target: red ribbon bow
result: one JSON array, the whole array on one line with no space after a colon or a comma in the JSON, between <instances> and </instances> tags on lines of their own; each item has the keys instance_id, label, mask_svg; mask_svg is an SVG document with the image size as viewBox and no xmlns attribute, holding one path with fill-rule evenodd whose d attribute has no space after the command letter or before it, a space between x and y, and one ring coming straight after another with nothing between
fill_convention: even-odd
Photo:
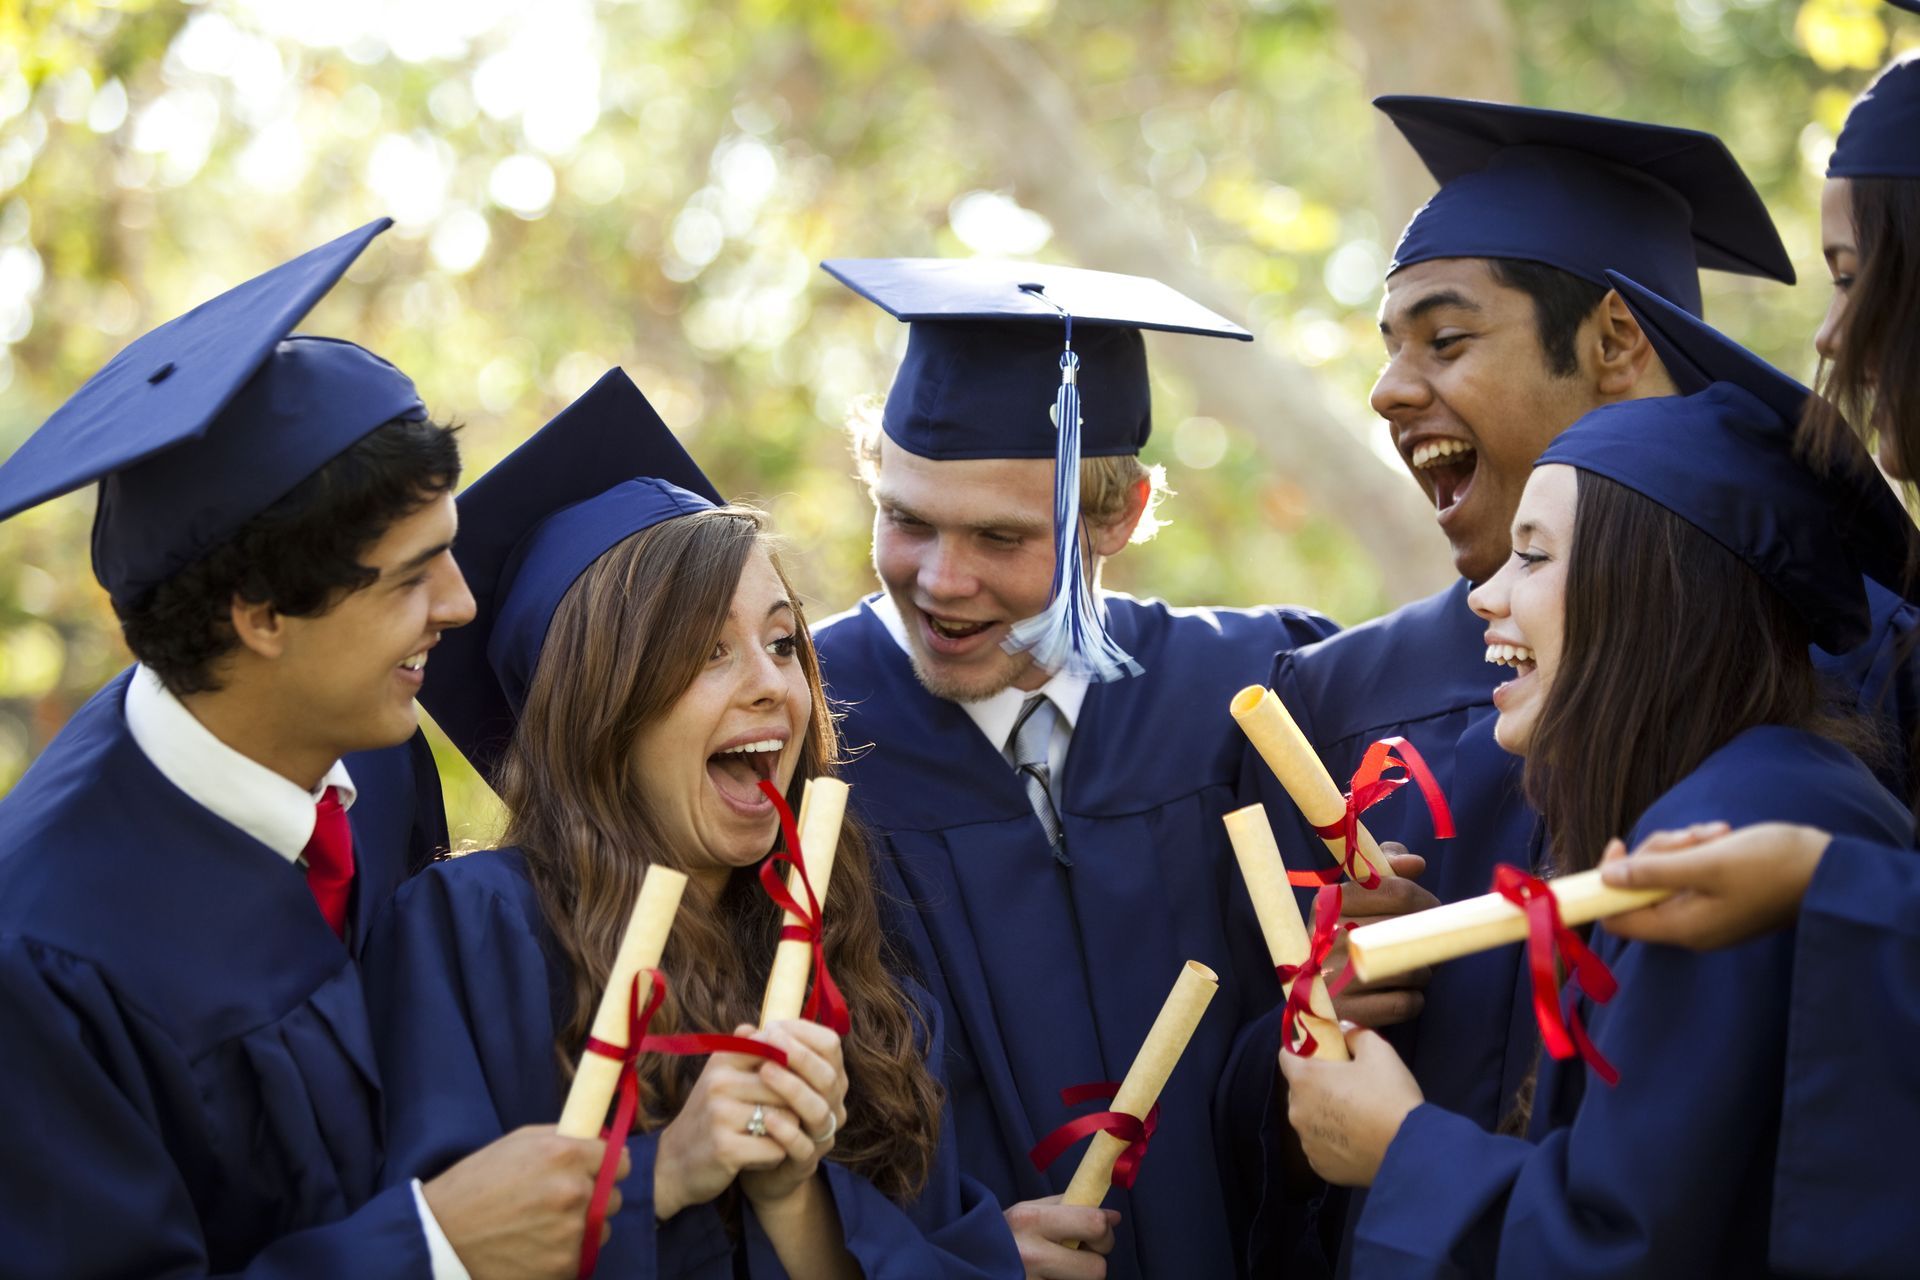
<instances>
[{"instance_id":1,"label":"red ribbon bow","mask_svg":"<svg viewBox=\"0 0 1920 1280\"><path fill-rule=\"evenodd\" d=\"M782 926L780 939L807 942L812 952L813 978L801 1016L824 1025L844 1038L850 1031L850 1017L847 1003L833 980L827 966L822 912L804 865L795 818L785 798L771 780L761 780L758 788L772 800L779 815L785 848L770 855L761 865L759 876L766 893L777 905L800 921ZM806 897L805 907L789 892L777 869L781 862L793 866Z\"/></svg>"},{"instance_id":2,"label":"red ribbon bow","mask_svg":"<svg viewBox=\"0 0 1920 1280\"><path fill-rule=\"evenodd\" d=\"M1096 1112L1076 1118L1056 1128L1030 1150L1030 1159L1037 1170L1045 1171L1071 1146L1082 1138L1098 1132L1107 1132L1128 1144L1114 1163L1110 1184L1127 1190L1132 1187L1151 1138L1158 1128L1160 1109L1156 1102L1143 1120L1130 1114L1109 1110ZM1070 1107L1095 1099L1111 1099L1118 1093L1119 1083L1108 1081L1066 1087L1059 1092L1062 1103Z\"/></svg>"},{"instance_id":3,"label":"red ribbon bow","mask_svg":"<svg viewBox=\"0 0 1920 1280\"><path fill-rule=\"evenodd\" d=\"M1416 748L1404 738L1395 736L1379 740L1369 745L1345 795L1345 813L1333 823L1313 828L1323 839L1344 841L1343 865L1318 871L1288 871L1289 882L1301 887L1316 887L1336 883L1344 875L1360 882L1363 888L1376 889L1382 880L1377 868L1369 867L1365 878L1357 872L1359 816L1410 781L1416 782L1430 812L1436 838L1447 839L1455 835L1451 813L1441 788ZM1407 776L1389 779L1380 776L1389 768L1400 768Z\"/></svg>"},{"instance_id":4,"label":"red ribbon bow","mask_svg":"<svg viewBox=\"0 0 1920 1280\"><path fill-rule=\"evenodd\" d=\"M1276 965L1276 974L1282 982L1291 984L1282 1013L1281 1032L1283 1049L1303 1057L1312 1057L1319 1042L1301 1019L1311 1010L1312 982L1324 975L1324 965L1341 930L1353 928L1351 921L1344 924L1339 920L1343 891L1339 884L1321 886L1316 895L1308 955L1300 965ZM1351 980L1353 971L1349 966L1328 988L1330 995L1336 994ZM1295 1046L1296 1030L1301 1041Z\"/></svg>"},{"instance_id":5,"label":"red ribbon bow","mask_svg":"<svg viewBox=\"0 0 1920 1280\"><path fill-rule=\"evenodd\" d=\"M666 975L652 969L636 973L630 986L628 1042L625 1048L588 1036L584 1050L622 1063L614 1121L604 1134L607 1143L588 1210L581 1250L579 1280L590 1280L597 1265L601 1231L620 1156L636 1115L640 1096L636 1062L643 1052L675 1056L693 1056L719 1052L734 1052L763 1058L783 1066L787 1065L786 1053L776 1046L738 1036L706 1033L650 1035L646 1029L667 995ZM640 982L651 976L651 990L643 1010L640 1003Z\"/></svg>"},{"instance_id":6,"label":"red ribbon bow","mask_svg":"<svg viewBox=\"0 0 1920 1280\"><path fill-rule=\"evenodd\" d=\"M1528 924L1527 957L1532 979L1534 1011L1546 1050L1556 1059L1565 1060L1578 1053L1607 1085L1617 1084L1618 1072L1589 1039L1573 1002L1581 991L1597 1003L1607 1003L1617 991L1617 983L1609 969L1562 920L1551 885L1517 867L1503 864L1495 868L1493 890L1525 911ZM1562 1013L1555 949L1570 970L1570 985L1575 988Z\"/></svg>"}]
</instances>

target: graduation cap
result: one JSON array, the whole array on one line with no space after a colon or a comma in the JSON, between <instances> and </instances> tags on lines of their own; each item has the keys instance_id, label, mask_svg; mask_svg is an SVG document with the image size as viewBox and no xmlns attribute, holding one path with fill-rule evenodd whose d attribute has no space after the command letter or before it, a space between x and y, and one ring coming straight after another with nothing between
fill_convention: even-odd
<instances>
[{"instance_id":1,"label":"graduation cap","mask_svg":"<svg viewBox=\"0 0 1920 1280\"><path fill-rule=\"evenodd\" d=\"M1087 583L1079 537L1079 462L1083 457L1133 455L1143 447L1152 429L1143 328L1251 341L1251 333L1161 282L1141 277L1038 263L971 259L838 259L820 264L833 277L910 326L907 350L886 401L881 425L889 438L906 451L931 459L1051 457L1056 461L1054 528L1056 558L1050 603L1044 613L1015 625L1005 643L1010 651L1030 651L1043 668L1106 681L1141 669L1105 632L1101 610Z\"/></svg>"},{"instance_id":2,"label":"graduation cap","mask_svg":"<svg viewBox=\"0 0 1920 1280\"><path fill-rule=\"evenodd\" d=\"M1497 103L1408 95L1375 98L1425 162L1441 188L1406 226L1388 272L1440 257L1514 259L1543 263L1604 287L1607 269L1624 270L1697 315L1701 310L1698 271L1705 267L1793 283L1794 270L1762 200L1724 144L1712 134L1688 129Z\"/></svg>"},{"instance_id":3,"label":"graduation cap","mask_svg":"<svg viewBox=\"0 0 1920 1280\"><path fill-rule=\"evenodd\" d=\"M392 419L424 419L426 411L411 381L390 363L347 341L288 334L392 219L381 218L228 291L135 340L83 385L0 468L0 521L92 482L102 484L92 537L93 570L116 604L130 607L156 585L203 556L359 439Z\"/></svg>"},{"instance_id":4,"label":"graduation cap","mask_svg":"<svg viewBox=\"0 0 1920 1280\"><path fill-rule=\"evenodd\" d=\"M1840 178L1868 177L1920 178L1920 56L1909 56L1890 63L1852 106L1829 161L1826 176ZM1900 6L1920 13L1920 3Z\"/></svg>"},{"instance_id":5,"label":"graduation cap","mask_svg":"<svg viewBox=\"0 0 1920 1280\"><path fill-rule=\"evenodd\" d=\"M1566 464L1612 479L1667 508L1726 547L1783 595L1805 622L1816 645L1841 654L1865 640L1871 624L1863 573L1899 592L1914 528L1897 498L1862 450L1829 471L1816 471L1795 448L1796 431L1811 391L1665 298L1615 272L1609 279L1639 320L1682 394L1614 403L1588 413L1559 435L1535 465Z\"/></svg>"},{"instance_id":6,"label":"graduation cap","mask_svg":"<svg viewBox=\"0 0 1920 1280\"><path fill-rule=\"evenodd\" d=\"M721 505L721 497L624 371L615 367L546 425L457 496L461 528L454 554L475 599L477 614L470 625L443 633L420 699L446 734L484 777L492 778L521 711L553 614L572 585L601 555L629 536L670 519Z\"/></svg>"}]
</instances>

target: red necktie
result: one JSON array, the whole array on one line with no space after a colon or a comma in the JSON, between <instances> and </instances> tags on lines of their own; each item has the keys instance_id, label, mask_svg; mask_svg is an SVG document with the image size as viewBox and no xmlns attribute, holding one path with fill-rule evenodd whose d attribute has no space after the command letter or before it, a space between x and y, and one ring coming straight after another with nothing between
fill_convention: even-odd
<instances>
[{"instance_id":1,"label":"red necktie","mask_svg":"<svg viewBox=\"0 0 1920 1280\"><path fill-rule=\"evenodd\" d=\"M309 887L324 918L337 937L343 938L349 897L354 870L351 830L346 811L339 801L336 788L328 787L316 805L316 820L313 833L303 852L306 861Z\"/></svg>"}]
</instances>

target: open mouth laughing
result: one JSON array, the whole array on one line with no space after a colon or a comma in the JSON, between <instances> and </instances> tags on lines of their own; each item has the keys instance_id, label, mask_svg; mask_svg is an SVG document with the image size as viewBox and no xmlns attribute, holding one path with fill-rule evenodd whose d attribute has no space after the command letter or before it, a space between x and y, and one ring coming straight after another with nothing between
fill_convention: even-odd
<instances>
[{"instance_id":1,"label":"open mouth laughing","mask_svg":"<svg viewBox=\"0 0 1920 1280\"><path fill-rule=\"evenodd\" d=\"M759 782L774 779L776 767L788 742L786 732L777 731L757 731L755 736L726 745L708 756L707 773L716 791L729 806L744 814L758 816L771 811L772 803L759 789Z\"/></svg>"},{"instance_id":2,"label":"open mouth laughing","mask_svg":"<svg viewBox=\"0 0 1920 1280\"><path fill-rule=\"evenodd\" d=\"M1442 522L1466 498L1471 489L1477 466L1478 455L1474 446L1460 439L1445 437L1429 437L1416 442L1406 453L1408 464L1430 488L1433 502Z\"/></svg>"}]
</instances>

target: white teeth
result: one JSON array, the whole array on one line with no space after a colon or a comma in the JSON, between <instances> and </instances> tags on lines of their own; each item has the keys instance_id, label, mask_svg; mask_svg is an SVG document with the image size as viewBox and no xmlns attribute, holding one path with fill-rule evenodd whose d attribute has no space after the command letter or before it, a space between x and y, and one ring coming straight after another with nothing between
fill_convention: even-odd
<instances>
[{"instance_id":1,"label":"white teeth","mask_svg":"<svg viewBox=\"0 0 1920 1280\"><path fill-rule=\"evenodd\" d=\"M969 632L983 624L973 622L949 622L929 616L929 620L936 631L943 635L954 636Z\"/></svg>"},{"instance_id":2,"label":"white teeth","mask_svg":"<svg viewBox=\"0 0 1920 1280\"><path fill-rule=\"evenodd\" d=\"M1435 439L1423 442L1414 448L1411 458L1411 465L1417 469L1423 469L1455 456L1474 453L1474 448L1465 442L1451 439Z\"/></svg>"},{"instance_id":3,"label":"white teeth","mask_svg":"<svg viewBox=\"0 0 1920 1280\"><path fill-rule=\"evenodd\" d=\"M786 745L785 740L779 739L768 739L729 748L716 754L738 754L772 752L779 751Z\"/></svg>"},{"instance_id":4,"label":"white teeth","mask_svg":"<svg viewBox=\"0 0 1920 1280\"><path fill-rule=\"evenodd\" d=\"M418 671L423 669L427 662L428 655L424 652L405 658L399 665L403 669L411 671Z\"/></svg>"},{"instance_id":5,"label":"white teeth","mask_svg":"<svg viewBox=\"0 0 1920 1280\"><path fill-rule=\"evenodd\" d=\"M1485 661L1491 664L1509 666L1517 668L1524 664L1532 664L1536 661L1534 653L1529 647L1499 644L1486 646Z\"/></svg>"}]
</instances>

